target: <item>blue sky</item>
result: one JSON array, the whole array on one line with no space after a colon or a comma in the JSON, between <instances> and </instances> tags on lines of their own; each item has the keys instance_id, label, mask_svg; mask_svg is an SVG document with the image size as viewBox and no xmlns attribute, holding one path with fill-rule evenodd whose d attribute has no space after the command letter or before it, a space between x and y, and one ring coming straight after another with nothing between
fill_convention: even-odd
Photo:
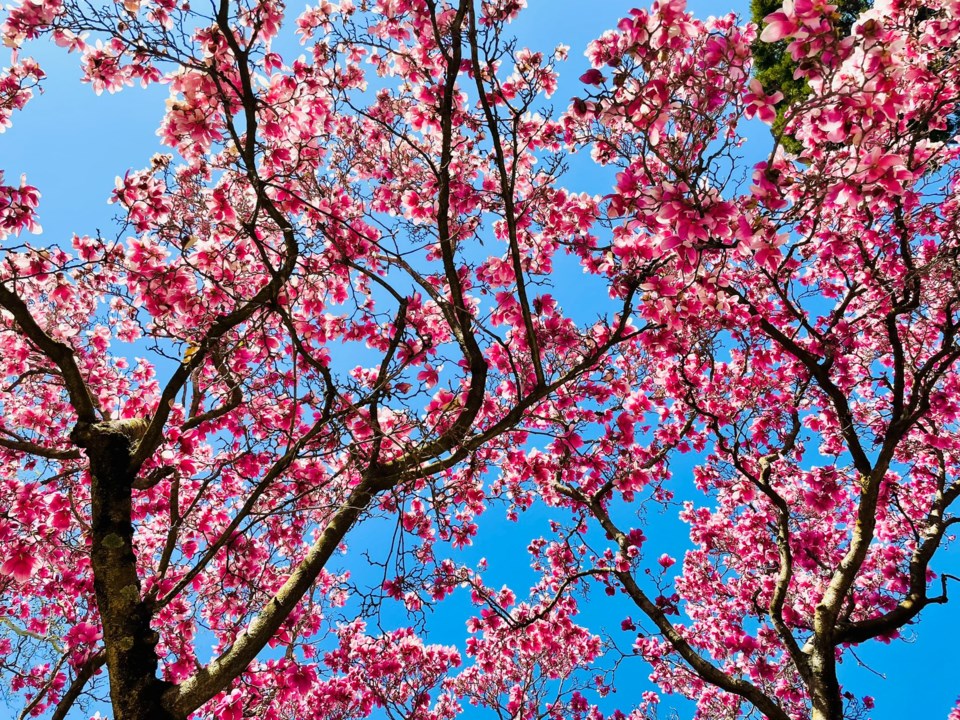
<instances>
[{"instance_id":1,"label":"blue sky","mask_svg":"<svg viewBox=\"0 0 960 720\"><path fill-rule=\"evenodd\" d=\"M155 131L164 108L166 88L130 89L117 95L95 96L90 87L77 83L80 74L75 57L68 57L55 48L44 45L30 49L48 73L44 93L13 118L14 127L0 137L0 164L11 184L24 171L42 193L41 216L45 242L67 242L72 233L93 234L99 229L108 237L115 233L114 208L106 204L116 176L131 168L145 167L153 153L161 150ZM929 607L915 631L906 630L911 640L888 645L873 644L857 652L867 667L858 667L852 657L844 666L842 678L858 694L872 694L878 701L873 720L894 720L903 717L944 718L960 690L956 667L960 635L954 606ZM530 8L514 26L523 43L547 51L560 42L571 46L570 60L563 69L562 86L553 101L559 108L580 89L576 79L587 66L581 52L588 41L610 27L634 5L620 0L530 0ZM502 575L504 581L526 577L525 557L515 552L511 538L513 527L492 519L482 528L476 553L491 558L491 576ZM588 607L585 617L596 630L604 627L628 645L630 640L618 631L620 618L638 613L621 600L610 600L596 592L597 605ZM685 540L685 529L670 515L650 515L650 553L683 554L676 546ZM624 666L617 678L621 703L648 688L646 666L636 661ZM735 6L697 1L690 6L698 15L721 14L733 9L746 13L745 3ZM597 185L593 192L606 193L607 173L578 175L574 186ZM757 127L749 153L758 160L770 146L763 127ZM437 633L452 640L463 636L461 621L451 618L450 625ZM530 527L546 520L534 511L522 519L524 537L536 534ZM676 703L680 718L690 717L689 705ZM673 471L679 478L690 472L690 467L676 464ZM955 549L951 554L953 568L960 566ZM665 710L675 703L665 698ZM586 173L578 163L577 173Z\"/></svg>"}]
</instances>

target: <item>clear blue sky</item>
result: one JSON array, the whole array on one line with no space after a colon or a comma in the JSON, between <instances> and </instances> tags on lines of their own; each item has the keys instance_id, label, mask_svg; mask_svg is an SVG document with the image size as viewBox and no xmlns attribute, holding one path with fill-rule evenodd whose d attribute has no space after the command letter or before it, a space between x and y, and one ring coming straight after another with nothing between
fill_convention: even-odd
<instances>
[{"instance_id":1,"label":"clear blue sky","mask_svg":"<svg viewBox=\"0 0 960 720\"><path fill-rule=\"evenodd\" d=\"M0 165L11 183L24 171L42 193L41 218L46 242L66 242L72 232L114 234L114 209L106 204L116 176L131 168L143 168L160 148L155 133L164 105L166 88L130 89L117 95L95 96L89 86L80 86L76 59L44 44L30 49L48 73L44 95L31 102L25 112L14 115L14 127L0 137ZM928 608L915 632L915 641L865 647L857 654L871 669L857 667L852 657L844 667L842 678L858 694L872 694L878 701L873 720L898 720L903 717L944 718L960 690L956 667L960 637L956 608L949 606ZM586 42L610 27L634 5L620 0L530 0L530 7L515 27L525 45L549 51L560 41L571 46L570 61L564 68L561 89L554 98L559 108L579 89L576 79L587 65L581 54ZM491 575L505 580L525 578L525 556L518 554L510 538L516 529L497 521L483 527L476 552L492 559ZM619 632L619 620L627 614L638 615L623 602L596 594L597 604L587 609L586 617L594 629L605 628L629 645L629 640ZM674 518L651 516L649 552L680 554L676 546L685 539L685 531ZM640 662L626 663L617 678L620 689L617 698L626 711L631 697L648 688L646 667ZM462 621L453 614L439 623L437 639L454 641L463 637ZM730 6L699 1L691 6L699 15L726 13ZM764 130L759 128L754 139L757 159L770 147ZM543 522L543 517L523 518L523 537L534 536L530 525ZM691 717L690 705L675 703L681 719ZM602 175L577 177L575 185L601 181ZM678 478L690 469L675 465ZM952 551L954 567L960 565L956 551ZM603 194L608 188L599 185L594 191ZM746 13L745 3L732 8ZM666 697L664 711L674 704Z\"/></svg>"}]
</instances>

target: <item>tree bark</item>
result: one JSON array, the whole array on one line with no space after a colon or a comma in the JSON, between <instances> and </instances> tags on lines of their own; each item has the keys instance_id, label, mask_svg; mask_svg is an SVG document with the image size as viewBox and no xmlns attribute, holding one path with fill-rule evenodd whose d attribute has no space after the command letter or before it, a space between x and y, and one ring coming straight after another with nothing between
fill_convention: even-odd
<instances>
[{"instance_id":1,"label":"tree bark","mask_svg":"<svg viewBox=\"0 0 960 720\"><path fill-rule=\"evenodd\" d=\"M158 661L155 651L159 636L150 626L153 615L152 607L143 601L133 545L132 486L135 478L129 467L139 433L147 425L136 420L78 424L70 435L73 442L84 449L90 461L92 520L91 528L92 538L91 558L96 598L102 624L114 720L183 720L164 709L161 703L161 695L171 685L157 677Z\"/></svg>"},{"instance_id":2,"label":"tree bark","mask_svg":"<svg viewBox=\"0 0 960 720\"><path fill-rule=\"evenodd\" d=\"M808 690L810 694L812 713L812 720L844 720L844 706L836 670L835 648L832 643L820 640L813 649L809 663L813 678L813 682L808 682Z\"/></svg>"}]
</instances>

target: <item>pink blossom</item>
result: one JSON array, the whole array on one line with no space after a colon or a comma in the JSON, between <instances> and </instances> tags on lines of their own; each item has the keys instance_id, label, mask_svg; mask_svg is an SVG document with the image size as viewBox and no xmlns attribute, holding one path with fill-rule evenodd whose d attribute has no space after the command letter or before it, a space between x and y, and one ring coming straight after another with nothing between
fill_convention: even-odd
<instances>
[{"instance_id":1,"label":"pink blossom","mask_svg":"<svg viewBox=\"0 0 960 720\"><path fill-rule=\"evenodd\" d=\"M0 574L12 577L19 583L26 583L33 575L36 570L38 563L38 559L33 551L23 546L11 549L7 548L6 557L0 568Z\"/></svg>"},{"instance_id":2,"label":"pink blossom","mask_svg":"<svg viewBox=\"0 0 960 720\"><path fill-rule=\"evenodd\" d=\"M760 40L764 42L771 43L779 41L793 34L798 30L799 26L793 14L794 8L793 0L785 0L781 9L767 16L763 19L765 26L760 36Z\"/></svg>"},{"instance_id":3,"label":"pink blossom","mask_svg":"<svg viewBox=\"0 0 960 720\"><path fill-rule=\"evenodd\" d=\"M580 76L580 81L589 85L601 85L606 79L598 69L592 68Z\"/></svg>"}]
</instances>

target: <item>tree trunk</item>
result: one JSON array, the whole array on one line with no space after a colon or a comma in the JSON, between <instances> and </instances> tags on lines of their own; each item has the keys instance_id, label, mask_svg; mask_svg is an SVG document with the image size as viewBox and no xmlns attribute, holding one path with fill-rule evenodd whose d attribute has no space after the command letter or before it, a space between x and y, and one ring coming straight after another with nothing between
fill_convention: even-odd
<instances>
[{"instance_id":1,"label":"tree trunk","mask_svg":"<svg viewBox=\"0 0 960 720\"><path fill-rule=\"evenodd\" d=\"M158 662L155 650L159 635L151 629L152 609L142 598L133 545L132 502L133 475L129 472L130 459L137 437L133 423L121 421L77 425L71 435L72 440L85 450L90 461L92 513L92 546L91 555L95 592L102 625L114 720L181 720L162 708L160 695L171 685L157 678Z\"/></svg>"},{"instance_id":2,"label":"tree trunk","mask_svg":"<svg viewBox=\"0 0 960 720\"><path fill-rule=\"evenodd\" d=\"M844 720L844 708L839 683L836 672L836 661L833 647L827 643L825 647L815 649L810 664L814 679L809 688L812 708L812 720Z\"/></svg>"}]
</instances>

